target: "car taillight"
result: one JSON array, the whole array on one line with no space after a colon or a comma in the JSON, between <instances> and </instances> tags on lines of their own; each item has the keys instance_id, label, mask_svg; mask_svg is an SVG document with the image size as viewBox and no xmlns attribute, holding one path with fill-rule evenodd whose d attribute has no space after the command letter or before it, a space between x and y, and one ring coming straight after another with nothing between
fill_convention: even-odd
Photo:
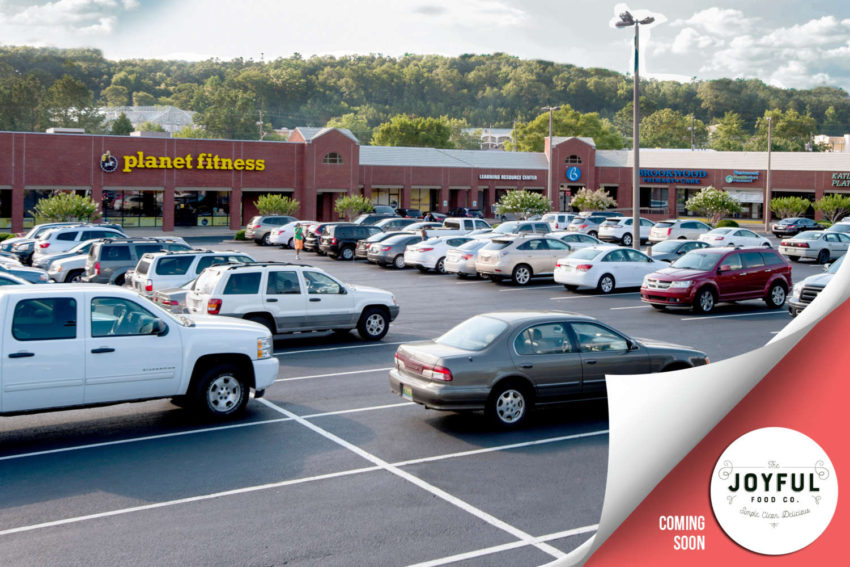
<instances>
[{"instance_id":1,"label":"car taillight","mask_svg":"<svg viewBox=\"0 0 850 567\"><path fill-rule=\"evenodd\" d=\"M46 242L42 242L44 243L40 243L39 246L40 248L45 249L49 247L50 245L50 243Z\"/></svg>"},{"instance_id":2,"label":"car taillight","mask_svg":"<svg viewBox=\"0 0 850 567\"><path fill-rule=\"evenodd\" d=\"M446 381L452 381L453 377L451 371L444 367L437 365L433 365L423 364L422 371L421 373L423 377L435 380Z\"/></svg>"},{"instance_id":3,"label":"car taillight","mask_svg":"<svg viewBox=\"0 0 850 567\"><path fill-rule=\"evenodd\" d=\"M460 257L464 260L468 260L472 258L472 254L465 254Z\"/></svg>"},{"instance_id":4,"label":"car taillight","mask_svg":"<svg viewBox=\"0 0 850 567\"><path fill-rule=\"evenodd\" d=\"M145 291L150 292L154 291L153 290L153 287L152 280L148 279L146 282L145 289Z\"/></svg>"},{"instance_id":5,"label":"car taillight","mask_svg":"<svg viewBox=\"0 0 850 567\"><path fill-rule=\"evenodd\" d=\"M667 235L669 236L672 232L672 227L671 227L667 229Z\"/></svg>"},{"instance_id":6,"label":"car taillight","mask_svg":"<svg viewBox=\"0 0 850 567\"><path fill-rule=\"evenodd\" d=\"M720 241L724 240L724 237L720 236L718 236L713 239L716 241Z\"/></svg>"},{"instance_id":7,"label":"car taillight","mask_svg":"<svg viewBox=\"0 0 850 567\"><path fill-rule=\"evenodd\" d=\"M588 271L592 269L594 265L590 264L580 264L574 268L578 271Z\"/></svg>"},{"instance_id":8,"label":"car taillight","mask_svg":"<svg viewBox=\"0 0 850 567\"><path fill-rule=\"evenodd\" d=\"M379 250L386 252L391 250L391 246L384 246L379 248L381 249Z\"/></svg>"},{"instance_id":9,"label":"car taillight","mask_svg":"<svg viewBox=\"0 0 850 567\"><path fill-rule=\"evenodd\" d=\"M426 252L433 251L434 248L432 247L426 247L422 248L418 248L417 250L421 252Z\"/></svg>"},{"instance_id":10,"label":"car taillight","mask_svg":"<svg viewBox=\"0 0 850 567\"><path fill-rule=\"evenodd\" d=\"M332 236L330 245L335 245L337 244L337 240L334 236L333 238Z\"/></svg>"},{"instance_id":11,"label":"car taillight","mask_svg":"<svg viewBox=\"0 0 850 567\"><path fill-rule=\"evenodd\" d=\"M208 314L212 314L214 315L218 314L221 308L222 303L222 299L211 299L208 301L207 310Z\"/></svg>"},{"instance_id":12,"label":"car taillight","mask_svg":"<svg viewBox=\"0 0 850 567\"><path fill-rule=\"evenodd\" d=\"M809 248L809 244L804 242L800 242L802 243L796 243L795 246L803 248Z\"/></svg>"},{"instance_id":13,"label":"car taillight","mask_svg":"<svg viewBox=\"0 0 850 567\"><path fill-rule=\"evenodd\" d=\"M556 262L555 266L556 268L560 268L563 267L563 264L559 263L561 262Z\"/></svg>"},{"instance_id":14,"label":"car taillight","mask_svg":"<svg viewBox=\"0 0 850 567\"><path fill-rule=\"evenodd\" d=\"M98 262L96 262L94 266L94 270L96 275L100 275L100 263Z\"/></svg>"},{"instance_id":15,"label":"car taillight","mask_svg":"<svg viewBox=\"0 0 850 567\"><path fill-rule=\"evenodd\" d=\"M257 229L261 228L261 226L262 225L258 224L251 227L251 228L256 230Z\"/></svg>"},{"instance_id":16,"label":"car taillight","mask_svg":"<svg viewBox=\"0 0 850 567\"><path fill-rule=\"evenodd\" d=\"M583 229L588 227L588 225L587 224L583 224L581 225L580 225L576 228Z\"/></svg>"}]
</instances>

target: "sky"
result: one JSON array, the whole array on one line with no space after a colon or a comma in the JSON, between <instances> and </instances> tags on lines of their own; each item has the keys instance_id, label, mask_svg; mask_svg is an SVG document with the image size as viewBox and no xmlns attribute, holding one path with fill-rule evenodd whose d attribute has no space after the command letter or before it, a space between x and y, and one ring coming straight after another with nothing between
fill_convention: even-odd
<instances>
[{"instance_id":1,"label":"sky","mask_svg":"<svg viewBox=\"0 0 850 567\"><path fill-rule=\"evenodd\" d=\"M632 0L634 4L601 0L53 0L49 1L0 0L0 45L98 48L110 60L141 58L196 60L240 58L266 61L289 56L376 54L400 56L406 53L448 55L503 52L526 59L542 59L584 67L600 67L628 74L633 68L633 29L614 28L618 13L628 9L637 17L654 16L655 22L640 28L640 76L683 81L722 78L757 78L777 87L803 89L826 85L850 90L850 3L846 0L716 0Z\"/></svg>"}]
</instances>

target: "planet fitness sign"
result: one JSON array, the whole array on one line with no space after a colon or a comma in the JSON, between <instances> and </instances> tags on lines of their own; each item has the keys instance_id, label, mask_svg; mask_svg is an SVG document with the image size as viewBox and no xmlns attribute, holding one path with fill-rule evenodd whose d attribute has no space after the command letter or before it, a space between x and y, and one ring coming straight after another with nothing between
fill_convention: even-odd
<instances>
[{"instance_id":1,"label":"planet fitness sign","mask_svg":"<svg viewBox=\"0 0 850 567\"><path fill-rule=\"evenodd\" d=\"M703 183L703 178L707 177L708 173L704 170L685 170L663 169L646 169L640 168L641 183L687 184L699 185Z\"/></svg>"}]
</instances>

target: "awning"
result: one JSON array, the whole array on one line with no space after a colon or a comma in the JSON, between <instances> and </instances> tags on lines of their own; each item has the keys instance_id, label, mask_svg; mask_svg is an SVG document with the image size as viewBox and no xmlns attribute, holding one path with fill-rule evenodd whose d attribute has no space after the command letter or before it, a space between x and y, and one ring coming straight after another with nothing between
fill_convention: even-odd
<instances>
[{"instance_id":1,"label":"awning","mask_svg":"<svg viewBox=\"0 0 850 567\"><path fill-rule=\"evenodd\" d=\"M727 190L732 198L736 200L740 203L755 203L762 204L764 201L764 196L762 191Z\"/></svg>"}]
</instances>

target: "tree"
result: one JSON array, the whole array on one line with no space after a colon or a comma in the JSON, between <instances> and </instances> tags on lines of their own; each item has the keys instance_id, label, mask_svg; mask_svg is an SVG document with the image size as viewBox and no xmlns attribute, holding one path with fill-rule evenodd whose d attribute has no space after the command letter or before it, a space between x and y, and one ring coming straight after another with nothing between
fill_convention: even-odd
<instances>
[{"instance_id":1,"label":"tree","mask_svg":"<svg viewBox=\"0 0 850 567\"><path fill-rule=\"evenodd\" d=\"M714 132L710 135L709 144L709 148L719 151L742 151L748 137L747 133L743 127L743 122L739 114L732 112L726 112L722 119L716 124Z\"/></svg>"},{"instance_id":2,"label":"tree","mask_svg":"<svg viewBox=\"0 0 850 567\"><path fill-rule=\"evenodd\" d=\"M809 200L801 197L790 196L788 197L780 197L771 199L770 204L771 211L775 213L780 219L795 217L799 217L805 214L812 204Z\"/></svg>"},{"instance_id":3,"label":"tree","mask_svg":"<svg viewBox=\"0 0 850 567\"><path fill-rule=\"evenodd\" d=\"M128 135L135 130L132 124L126 114L122 112L113 122L111 128L111 134L116 135Z\"/></svg>"},{"instance_id":4,"label":"tree","mask_svg":"<svg viewBox=\"0 0 850 567\"><path fill-rule=\"evenodd\" d=\"M166 132L165 128L161 125L150 121L147 121L140 123L136 129L141 132Z\"/></svg>"},{"instance_id":5,"label":"tree","mask_svg":"<svg viewBox=\"0 0 850 567\"><path fill-rule=\"evenodd\" d=\"M154 106L156 103L156 98L149 93L142 91L138 91L133 93L132 98L134 107L147 106Z\"/></svg>"},{"instance_id":6,"label":"tree","mask_svg":"<svg viewBox=\"0 0 850 567\"><path fill-rule=\"evenodd\" d=\"M813 208L821 213L830 223L835 223L850 212L850 196L835 194L829 194L814 202Z\"/></svg>"},{"instance_id":7,"label":"tree","mask_svg":"<svg viewBox=\"0 0 850 567\"><path fill-rule=\"evenodd\" d=\"M54 126L83 128L90 132L98 132L102 129L103 117L93 105L93 94L82 81L77 80L66 74L48 88L45 103L50 121Z\"/></svg>"},{"instance_id":8,"label":"tree","mask_svg":"<svg viewBox=\"0 0 850 567\"><path fill-rule=\"evenodd\" d=\"M172 133L172 138L183 138L206 139L210 139L214 137L203 128L194 128L188 125L180 130Z\"/></svg>"},{"instance_id":9,"label":"tree","mask_svg":"<svg viewBox=\"0 0 850 567\"><path fill-rule=\"evenodd\" d=\"M450 128L451 132L450 141L456 149L477 150L481 148L481 130L477 129L473 131L469 131L470 127L469 123L464 119L450 118L446 116L441 118L446 120Z\"/></svg>"},{"instance_id":10,"label":"tree","mask_svg":"<svg viewBox=\"0 0 850 567\"><path fill-rule=\"evenodd\" d=\"M270 194L265 194L258 197L255 202L258 214L263 215L292 215L299 210L301 203L291 197L275 193Z\"/></svg>"},{"instance_id":11,"label":"tree","mask_svg":"<svg viewBox=\"0 0 850 567\"><path fill-rule=\"evenodd\" d=\"M349 220L360 214L373 211L373 203L366 197L359 195L347 195L337 199L334 204L334 210L339 216Z\"/></svg>"},{"instance_id":12,"label":"tree","mask_svg":"<svg viewBox=\"0 0 850 567\"><path fill-rule=\"evenodd\" d=\"M624 147L624 140L610 122L602 118L596 113L583 114L573 109L568 105L563 105L561 109L553 113L553 136L592 137L598 149L620 149ZM548 135L549 114L544 112L529 122L518 121L516 125L517 147L518 151L533 152L542 152L544 148L544 140ZM513 149L512 145L508 142L506 149Z\"/></svg>"},{"instance_id":13,"label":"tree","mask_svg":"<svg viewBox=\"0 0 850 567\"><path fill-rule=\"evenodd\" d=\"M707 130L703 122L695 119L691 116L685 116L677 111L665 108L651 114L642 119L640 129L641 146L665 148L690 148L692 139L691 129L693 128L693 137L694 145L698 147L703 146L707 136Z\"/></svg>"},{"instance_id":14,"label":"tree","mask_svg":"<svg viewBox=\"0 0 850 567\"><path fill-rule=\"evenodd\" d=\"M617 206L617 202L612 198L606 190L602 188L592 191L586 188L581 188L577 192L570 202L570 206L576 208L580 211L598 211L603 210Z\"/></svg>"},{"instance_id":15,"label":"tree","mask_svg":"<svg viewBox=\"0 0 850 567\"><path fill-rule=\"evenodd\" d=\"M717 189L713 186L709 186L704 188L698 193L686 201L685 208L691 212L708 217L710 223L714 225L724 217L732 214L742 212L741 204L725 191Z\"/></svg>"},{"instance_id":16,"label":"tree","mask_svg":"<svg viewBox=\"0 0 850 567\"><path fill-rule=\"evenodd\" d=\"M129 99L129 93L126 87L118 85L111 85L103 90L101 94L105 101L107 106L127 106Z\"/></svg>"},{"instance_id":17,"label":"tree","mask_svg":"<svg viewBox=\"0 0 850 567\"><path fill-rule=\"evenodd\" d=\"M381 124L374 131L372 141L374 145L383 146L425 147L440 148L453 148L454 146L450 139L452 132L448 122L441 118L420 117L404 114L394 116L387 122Z\"/></svg>"},{"instance_id":18,"label":"tree","mask_svg":"<svg viewBox=\"0 0 850 567\"><path fill-rule=\"evenodd\" d=\"M772 147L774 151L805 151L812 138L816 128L815 120L808 113L804 115L791 108L786 113L778 109L765 111L764 116L757 120L756 128L757 132L744 147L748 151L767 151L768 124L768 117L772 118Z\"/></svg>"},{"instance_id":19,"label":"tree","mask_svg":"<svg viewBox=\"0 0 850 567\"><path fill-rule=\"evenodd\" d=\"M51 197L39 200L31 212L36 219L47 221L80 221L91 222L100 216L100 205L88 197L69 192L57 194Z\"/></svg>"},{"instance_id":20,"label":"tree","mask_svg":"<svg viewBox=\"0 0 850 567\"><path fill-rule=\"evenodd\" d=\"M372 141L373 130L368 125L366 117L358 113L348 113L341 116L332 118L326 123L326 127L343 128L350 130L362 145L367 145Z\"/></svg>"},{"instance_id":21,"label":"tree","mask_svg":"<svg viewBox=\"0 0 850 567\"><path fill-rule=\"evenodd\" d=\"M552 209L552 204L545 196L539 193L522 190L510 191L504 195L496 206L495 212L500 215L511 213L517 214L522 220L532 215L546 213Z\"/></svg>"},{"instance_id":22,"label":"tree","mask_svg":"<svg viewBox=\"0 0 850 567\"><path fill-rule=\"evenodd\" d=\"M256 139L260 136L256 123L259 116L254 102L254 98L250 93L240 90L227 87L218 77L214 76L206 81L203 88L198 90L192 104L204 108L195 118L195 122L204 128L214 137L229 139Z\"/></svg>"}]
</instances>

